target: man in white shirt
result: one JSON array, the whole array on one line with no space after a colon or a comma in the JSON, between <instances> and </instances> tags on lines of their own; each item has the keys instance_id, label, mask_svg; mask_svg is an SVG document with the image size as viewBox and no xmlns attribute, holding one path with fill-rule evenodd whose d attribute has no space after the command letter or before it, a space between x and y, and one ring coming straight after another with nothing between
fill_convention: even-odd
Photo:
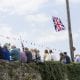
<instances>
[{"instance_id":1,"label":"man in white shirt","mask_svg":"<svg viewBox=\"0 0 80 80\"><path fill-rule=\"evenodd\" d=\"M59 59L58 60L59 56L57 52L54 52L54 54L52 50L49 50L49 52L51 55L51 60L54 61L58 61Z\"/></svg>"}]
</instances>

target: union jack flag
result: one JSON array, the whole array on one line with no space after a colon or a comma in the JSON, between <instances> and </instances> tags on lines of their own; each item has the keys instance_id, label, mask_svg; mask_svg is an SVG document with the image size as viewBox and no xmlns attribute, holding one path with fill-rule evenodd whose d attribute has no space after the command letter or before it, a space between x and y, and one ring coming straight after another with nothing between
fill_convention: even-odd
<instances>
[{"instance_id":1,"label":"union jack flag","mask_svg":"<svg viewBox=\"0 0 80 80\"><path fill-rule=\"evenodd\" d=\"M61 23L61 19L57 17L52 17L54 24L56 32L57 31L61 31L65 29L65 28L62 22Z\"/></svg>"}]
</instances>

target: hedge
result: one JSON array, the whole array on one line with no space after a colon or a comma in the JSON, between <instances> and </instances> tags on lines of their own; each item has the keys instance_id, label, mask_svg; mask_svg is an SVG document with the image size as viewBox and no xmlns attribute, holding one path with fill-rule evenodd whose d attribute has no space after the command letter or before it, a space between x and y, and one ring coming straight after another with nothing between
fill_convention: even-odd
<instances>
[{"instance_id":1,"label":"hedge","mask_svg":"<svg viewBox=\"0 0 80 80\"><path fill-rule=\"evenodd\" d=\"M0 80L17 80L15 79L18 78L18 80L35 80L33 79L31 78L35 78L38 76L40 77L41 75L41 79L39 80L80 80L80 64L76 63L73 63L66 65L59 62L51 62L37 63L29 63L31 64L16 62L12 62L8 63L4 62L5 63L0 63ZM6 75L7 78L5 79L3 79L5 75ZM34 79L36 80L38 79ZM9 79L8 78L9 76Z\"/></svg>"},{"instance_id":2,"label":"hedge","mask_svg":"<svg viewBox=\"0 0 80 80\"><path fill-rule=\"evenodd\" d=\"M44 62L46 63L41 63L33 66L33 65L31 66L39 71L41 75L43 80L80 80L80 64L74 63L73 63L66 65L62 64L58 62Z\"/></svg>"},{"instance_id":3,"label":"hedge","mask_svg":"<svg viewBox=\"0 0 80 80\"><path fill-rule=\"evenodd\" d=\"M39 66L39 70L42 76L42 79L45 80L65 80L65 76L64 78L65 74L65 69L64 65L63 65L59 63L50 62L46 62L42 64L37 65Z\"/></svg>"},{"instance_id":4,"label":"hedge","mask_svg":"<svg viewBox=\"0 0 80 80\"><path fill-rule=\"evenodd\" d=\"M71 80L80 80L80 64L76 63L71 63L73 64L66 65L67 71L66 69L67 76L68 74L68 79Z\"/></svg>"}]
</instances>

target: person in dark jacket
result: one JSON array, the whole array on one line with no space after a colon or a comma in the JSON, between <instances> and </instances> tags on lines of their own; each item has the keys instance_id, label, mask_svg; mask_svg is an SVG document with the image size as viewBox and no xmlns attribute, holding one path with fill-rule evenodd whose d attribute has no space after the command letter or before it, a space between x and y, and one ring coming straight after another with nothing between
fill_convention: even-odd
<instances>
[{"instance_id":1,"label":"person in dark jacket","mask_svg":"<svg viewBox=\"0 0 80 80\"><path fill-rule=\"evenodd\" d=\"M6 60L10 61L10 53L6 45L4 45L3 50L3 59Z\"/></svg>"},{"instance_id":2,"label":"person in dark jacket","mask_svg":"<svg viewBox=\"0 0 80 80\"><path fill-rule=\"evenodd\" d=\"M3 59L3 51L1 45L0 48L0 59Z\"/></svg>"},{"instance_id":3,"label":"person in dark jacket","mask_svg":"<svg viewBox=\"0 0 80 80\"><path fill-rule=\"evenodd\" d=\"M72 63L71 62L70 58L67 54L67 52L64 52L64 55L66 60L66 64Z\"/></svg>"},{"instance_id":4,"label":"person in dark jacket","mask_svg":"<svg viewBox=\"0 0 80 80\"><path fill-rule=\"evenodd\" d=\"M35 54L36 60L34 61L38 62L36 63L41 62L41 57L39 53L40 51L36 49L33 50L35 50Z\"/></svg>"},{"instance_id":5,"label":"person in dark jacket","mask_svg":"<svg viewBox=\"0 0 80 80\"><path fill-rule=\"evenodd\" d=\"M27 47L26 49L25 47L24 51L27 57L27 63L33 62L32 61L32 54Z\"/></svg>"},{"instance_id":6,"label":"person in dark jacket","mask_svg":"<svg viewBox=\"0 0 80 80\"><path fill-rule=\"evenodd\" d=\"M61 51L60 56L60 62L64 64L66 64L66 59L63 53Z\"/></svg>"}]
</instances>

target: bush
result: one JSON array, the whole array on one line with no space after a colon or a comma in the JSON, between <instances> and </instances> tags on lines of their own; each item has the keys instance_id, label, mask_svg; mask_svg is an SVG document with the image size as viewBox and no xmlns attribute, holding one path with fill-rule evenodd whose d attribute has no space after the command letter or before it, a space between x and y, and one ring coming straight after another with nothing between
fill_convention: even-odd
<instances>
[{"instance_id":1,"label":"bush","mask_svg":"<svg viewBox=\"0 0 80 80\"><path fill-rule=\"evenodd\" d=\"M62 64L58 62L51 62L37 63L29 63L31 64L16 62L9 62L11 63L7 62L9 63L5 62L1 62L3 63L0 63L0 80L80 80L80 64L74 63L73 63L66 65Z\"/></svg>"},{"instance_id":2,"label":"bush","mask_svg":"<svg viewBox=\"0 0 80 80\"><path fill-rule=\"evenodd\" d=\"M8 62L1 62L0 65L0 80L42 80L40 73L36 70L35 70L32 68L27 64L26 63L14 62L6 63Z\"/></svg>"},{"instance_id":3,"label":"bush","mask_svg":"<svg viewBox=\"0 0 80 80\"><path fill-rule=\"evenodd\" d=\"M74 63L73 63L66 65L62 64L58 62L46 62L44 63L35 65L35 67L34 68L38 70L40 73L42 77L42 80L80 80L80 64Z\"/></svg>"},{"instance_id":4,"label":"bush","mask_svg":"<svg viewBox=\"0 0 80 80\"><path fill-rule=\"evenodd\" d=\"M80 80L80 64L77 64L73 63L69 65L66 65L67 69L66 72L68 76L68 79L71 80Z\"/></svg>"},{"instance_id":5,"label":"bush","mask_svg":"<svg viewBox=\"0 0 80 80\"><path fill-rule=\"evenodd\" d=\"M42 76L42 79L45 80L65 80L65 69L64 65L60 64L62 63L54 62L46 62L42 64L37 65L40 67L38 67L40 72Z\"/></svg>"}]
</instances>

